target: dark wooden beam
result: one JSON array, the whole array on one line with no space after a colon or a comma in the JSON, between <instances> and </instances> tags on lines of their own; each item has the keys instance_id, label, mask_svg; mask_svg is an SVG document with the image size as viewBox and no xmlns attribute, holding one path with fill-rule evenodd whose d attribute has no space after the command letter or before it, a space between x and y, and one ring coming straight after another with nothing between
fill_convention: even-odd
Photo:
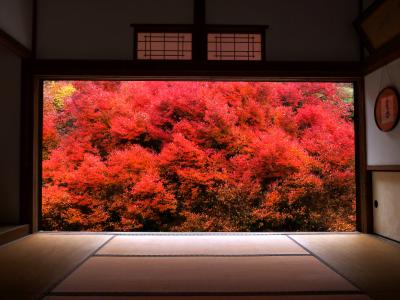
<instances>
[{"instance_id":1,"label":"dark wooden beam","mask_svg":"<svg viewBox=\"0 0 400 300\"><path fill-rule=\"evenodd\" d=\"M33 118L35 113L34 108L34 100L36 96L35 92L33 89L33 78L26 60L22 61L21 100L21 108L20 112L21 118L20 149L20 222L30 225L30 230L33 230L34 217L34 201L36 201L33 194L34 188L34 152L33 150L35 146L34 135L34 129L35 123Z\"/></svg>"},{"instance_id":2,"label":"dark wooden beam","mask_svg":"<svg viewBox=\"0 0 400 300\"><path fill-rule=\"evenodd\" d=\"M365 57L365 49L363 41L360 35L358 35L359 45L359 57L360 61L364 61ZM358 18L360 18L364 11L364 1L362 0L358 0Z\"/></svg>"},{"instance_id":3,"label":"dark wooden beam","mask_svg":"<svg viewBox=\"0 0 400 300\"><path fill-rule=\"evenodd\" d=\"M1 226L0 224L0 246L23 237L29 234L30 230L29 229L29 225L23 225L5 226Z\"/></svg>"},{"instance_id":4,"label":"dark wooden beam","mask_svg":"<svg viewBox=\"0 0 400 300\"><path fill-rule=\"evenodd\" d=\"M206 24L206 7L205 0L194 0L194 6L193 19L193 23L196 25L202 25Z\"/></svg>"},{"instance_id":5,"label":"dark wooden beam","mask_svg":"<svg viewBox=\"0 0 400 300\"><path fill-rule=\"evenodd\" d=\"M99 78L108 79L106 78L115 79L131 77L157 77L169 80L180 78L199 77L204 77L208 79L213 77L221 79L222 76L227 79L236 80L241 78L245 78L249 79L258 77L263 78L268 78L272 80L298 80L305 79L309 81L319 81L324 79L327 81L351 81L360 79L362 76L362 65L358 62L273 62L259 61L255 62L225 61L212 62L178 61L110 61L82 60L33 60L28 62L27 66L32 74L43 78L60 79L70 79L87 78L92 80Z\"/></svg>"},{"instance_id":6,"label":"dark wooden beam","mask_svg":"<svg viewBox=\"0 0 400 300\"><path fill-rule=\"evenodd\" d=\"M372 166L371 165L367 166L367 168L368 171L377 172L400 172L400 165L374 165Z\"/></svg>"},{"instance_id":7,"label":"dark wooden beam","mask_svg":"<svg viewBox=\"0 0 400 300\"><path fill-rule=\"evenodd\" d=\"M399 58L400 58L400 36L397 37L378 50L366 58L364 66L364 74L366 75L386 65Z\"/></svg>"},{"instance_id":8,"label":"dark wooden beam","mask_svg":"<svg viewBox=\"0 0 400 300\"><path fill-rule=\"evenodd\" d=\"M32 58L35 59L37 55L36 56L37 52L37 7L38 5L37 0L33 0L32 15L32 54Z\"/></svg>"},{"instance_id":9,"label":"dark wooden beam","mask_svg":"<svg viewBox=\"0 0 400 300\"><path fill-rule=\"evenodd\" d=\"M206 7L205 0L194 0L193 21L194 25L193 34L192 45L193 49L192 53L193 57L193 60L199 62L207 60L207 34L205 29L206 19Z\"/></svg>"},{"instance_id":10,"label":"dark wooden beam","mask_svg":"<svg viewBox=\"0 0 400 300\"><path fill-rule=\"evenodd\" d=\"M356 177L356 226L358 231L365 233L373 233L373 218L372 211L373 213L372 200L372 180L370 172L367 171L367 159L366 136L365 102L365 95L364 80L361 79L356 81L354 87L355 99L354 103L355 117L354 123L355 131L355 148L356 153L355 157Z\"/></svg>"},{"instance_id":11,"label":"dark wooden beam","mask_svg":"<svg viewBox=\"0 0 400 300\"><path fill-rule=\"evenodd\" d=\"M26 59L31 57L31 51L3 30L0 29L0 45L1 45L8 49L16 55L22 58Z\"/></svg>"}]
</instances>

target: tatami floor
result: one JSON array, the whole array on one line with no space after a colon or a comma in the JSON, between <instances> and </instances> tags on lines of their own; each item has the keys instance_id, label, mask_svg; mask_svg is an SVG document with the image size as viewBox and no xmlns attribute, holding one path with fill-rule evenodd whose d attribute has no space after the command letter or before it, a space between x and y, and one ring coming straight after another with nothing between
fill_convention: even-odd
<instances>
[{"instance_id":1,"label":"tatami floor","mask_svg":"<svg viewBox=\"0 0 400 300\"><path fill-rule=\"evenodd\" d=\"M321 234L131 234L38 233L4 245L0 247L0 299L92 300L96 299L141 300L175 299L186 300L228 299L273 300L289 299L332 300L400 299L400 244L375 236L355 233Z\"/></svg>"}]
</instances>

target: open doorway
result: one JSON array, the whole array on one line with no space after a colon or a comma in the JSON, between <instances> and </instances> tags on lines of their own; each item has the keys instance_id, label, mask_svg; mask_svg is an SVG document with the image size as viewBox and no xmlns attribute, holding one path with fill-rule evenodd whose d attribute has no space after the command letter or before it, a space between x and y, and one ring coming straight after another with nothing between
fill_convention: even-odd
<instances>
[{"instance_id":1,"label":"open doorway","mask_svg":"<svg viewBox=\"0 0 400 300\"><path fill-rule=\"evenodd\" d=\"M167 81L44 81L43 89L41 224L42 230L89 231L157 231L190 232L204 231L233 232L297 231L354 231L356 223L356 206L353 85L347 83L287 82Z\"/></svg>"}]
</instances>

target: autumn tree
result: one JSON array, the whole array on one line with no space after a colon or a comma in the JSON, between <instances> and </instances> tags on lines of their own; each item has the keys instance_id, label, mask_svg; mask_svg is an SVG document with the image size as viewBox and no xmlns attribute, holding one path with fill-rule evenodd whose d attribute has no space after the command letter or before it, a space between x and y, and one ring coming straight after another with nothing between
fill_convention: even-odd
<instances>
[{"instance_id":1,"label":"autumn tree","mask_svg":"<svg viewBox=\"0 0 400 300\"><path fill-rule=\"evenodd\" d=\"M43 113L43 177L42 198L43 228L49 230L133 231L259 231L285 230L347 231L354 230L355 219L354 143L352 89L349 84L321 83L234 82L202 82L134 81L130 82L106 81L45 82Z\"/></svg>"}]
</instances>

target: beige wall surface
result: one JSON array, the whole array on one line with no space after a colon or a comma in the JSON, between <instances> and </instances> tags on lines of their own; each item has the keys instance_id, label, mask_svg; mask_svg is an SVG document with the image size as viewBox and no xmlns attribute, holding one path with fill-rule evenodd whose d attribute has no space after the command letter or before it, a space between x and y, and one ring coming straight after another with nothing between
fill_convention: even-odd
<instances>
[{"instance_id":1,"label":"beige wall surface","mask_svg":"<svg viewBox=\"0 0 400 300\"><path fill-rule=\"evenodd\" d=\"M19 222L19 186L20 132L20 92L21 60L6 49L0 46L0 103L1 107L0 112L0 139L1 143L0 152L0 223L6 223L15 224Z\"/></svg>"},{"instance_id":2,"label":"beige wall surface","mask_svg":"<svg viewBox=\"0 0 400 300\"><path fill-rule=\"evenodd\" d=\"M389 238L400 241L400 172L373 172L373 200L378 200L378 207L374 209L374 231L377 233Z\"/></svg>"},{"instance_id":3,"label":"beige wall surface","mask_svg":"<svg viewBox=\"0 0 400 300\"><path fill-rule=\"evenodd\" d=\"M400 165L400 127L399 123L391 132L383 132L378 129L375 123L374 116L374 108L376 97L383 88L389 86L395 86L400 92L400 58L368 75L365 79L366 115L367 149L367 162L369 166L384 165ZM386 237L400 241L400 173L382 172L375 172L372 179L373 185L373 200L377 200L379 204L378 207L373 209L374 232Z\"/></svg>"},{"instance_id":4,"label":"beige wall surface","mask_svg":"<svg viewBox=\"0 0 400 300\"><path fill-rule=\"evenodd\" d=\"M127 60L132 59L133 37L131 23L185 23L189 24L193 22L193 0L95 0L38 0L38 57L45 59L104 59ZM266 33L266 60L277 61L359 61L359 41L352 24L358 13L358 0L245 0L208 0L206 4L207 8L207 23L212 24L253 24L270 26Z\"/></svg>"}]
</instances>

